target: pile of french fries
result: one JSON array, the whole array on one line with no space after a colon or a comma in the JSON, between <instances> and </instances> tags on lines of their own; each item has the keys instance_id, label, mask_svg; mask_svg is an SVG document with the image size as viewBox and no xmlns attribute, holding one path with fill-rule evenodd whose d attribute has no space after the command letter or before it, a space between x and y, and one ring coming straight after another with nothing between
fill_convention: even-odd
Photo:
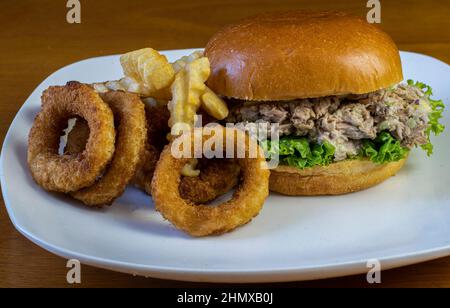
<instances>
[{"instance_id":1,"label":"pile of french fries","mask_svg":"<svg viewBox=\"0 0 450 308\"><path fill-rule=\"evenodd\" d=\"M120 61L125 76L118 80L92 84L98 92L105 92L109 90L120 90L138 94L144 99L149 99L161 104L166 103L170 113L169 125L172 137L177 136L187 129L193 128L197 119L197 112L201 108L214 118L221 120L228 116L229 111L225 102L204 84L210 75L210 64L208 58L203 56L203 52L197 51L188 56L183 57L172 63L157 51L151 48L145 48L127 53L121 56ZM197 176L200 170L195 170L197 160L193 159L191 163L186 165L182 173L187 176Z\"/></svg>"},{"instance_id":2,"label":"pile of french fries","mask_svg":"<svg viewBox=\"0 0 450 308\"><path fill-rule=\"evenodd\" d=\"M121 90L138 94L143 98L150 97L159 102L168 102L168 108L170 112L169 126L171 127L171 135L175 136L179 135L183 128L191 128L195 125L198 109L202 108L213 117L219 120L226 118L229 112L226 103L204 84L210 75L210 64L208 58L204 57L202 51L197 51L188 56L183 57L173 63L169 63L166 57L150 47L123 54L120 59L125 77L119 80L93 84L97 91L102 92L109 90Z\"/></svg>"}]
</instances>

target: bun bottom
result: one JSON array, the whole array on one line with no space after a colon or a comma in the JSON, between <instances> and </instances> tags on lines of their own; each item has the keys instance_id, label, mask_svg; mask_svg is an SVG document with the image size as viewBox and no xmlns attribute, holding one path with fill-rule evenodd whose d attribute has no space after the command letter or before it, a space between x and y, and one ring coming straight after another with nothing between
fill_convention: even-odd
<instances>
[{"instance_id":1,"label":"bun bottom","mask_svg":"<svg viewBox=\"0 0 450 308\"><path fill-rule=\"evenodd\" d=\"M299 196L303 195L307 196L320 195L339 195L363 190L378 184L396 174L403 166L407 158L400 161L382 164L376 164L368 160L348 160L342 161L325 166L318 166L302 170L298 168L287 166L280 166L271 171L269 189L272 191L286 195Z\"/></svg>"}]
</instances>

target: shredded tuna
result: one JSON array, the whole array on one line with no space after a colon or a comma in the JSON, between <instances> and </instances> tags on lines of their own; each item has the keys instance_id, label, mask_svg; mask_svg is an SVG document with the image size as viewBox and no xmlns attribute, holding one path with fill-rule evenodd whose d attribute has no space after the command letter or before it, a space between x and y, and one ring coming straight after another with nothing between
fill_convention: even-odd
<instances>
[{"instance_id":1,"label":"shredded tuna","mask_svg":"<svg viewBox=\"0 0 450 308\"><path fill-rule=\"evenodd\" d=\"M279 136L288 135L307 136L311 141L321 143L325 141L329 142L335 146L335 161L343 160L358 153L362 139L374 139L380 131L389 131L405 147L409 148L426 143L427 139L425 132L428 124L428 115L431 110L429 104L420 90L412 86L401 84L391 89L385 89L362 95L335 96L278 102L251 102L253 103L239 101L229 105L237 106L231 112L228 121L236 123L263 122L276 123L280 124Z\"/></svg>"}]
</instances>

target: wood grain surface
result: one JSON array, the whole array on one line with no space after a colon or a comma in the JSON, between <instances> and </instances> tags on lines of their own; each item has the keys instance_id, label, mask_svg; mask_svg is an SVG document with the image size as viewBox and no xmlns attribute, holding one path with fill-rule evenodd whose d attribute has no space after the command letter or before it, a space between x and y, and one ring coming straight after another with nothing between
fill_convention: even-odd
<instances>
[{"instance_id":1,"label":"wood grain surface","mask_svg":"<svg viewBox=\"0 0 450 308\"><path fill-rule=\"evenodd\" d=\"M66 19L66 0L20 0L15 1L0 1L0 139L2 143L10 124L17 111L36 86L51 73L66 65L85 58L121 53L147 46L162 50L187 48L204 46L210 36L220 27L228 23L258 12L298 8L344 10L364 17L367 12L366 1L294 0L290 1L274 0L204 0L177 1L167 0L82 1L82 24L67 24ZM424 53L450 63L450 0L410 0L406 1L382 1L381 27L393 37L400 49ZM0 202L0 287L67 287L65 261L32 244L14 229L6 213L3 198ZM426 263L383 272L381 287L450 287L450 257ZM144 278L83 266L81 287L199 287L207 284L187 283ZM310 282L275 284L275 286L312 287L369 287L363 275Z\"/></svg>"}]
</instances>

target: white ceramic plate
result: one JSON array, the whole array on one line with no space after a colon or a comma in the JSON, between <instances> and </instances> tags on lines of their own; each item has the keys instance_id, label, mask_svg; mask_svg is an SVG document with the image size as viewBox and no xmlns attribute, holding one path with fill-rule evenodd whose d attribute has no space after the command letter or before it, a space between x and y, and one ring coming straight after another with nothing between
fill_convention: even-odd
<instances>
[{"instance_id":1,"label":"white ceramic plate","mask_svg":"<svg viewBox=\"0 0 450 308\"><path fill-rule=\"evenodd\" d=\"M288 197L272 194L268 199L260 215L249 224L221 237L192 238L177 230L155 210L150 197L132 187L108 209L92 210L79 205L68 197L45 192L34 183L28 171L26 160L27 136L34 118L40 107L40 95L49 85L64 84L70 80L89 82L117 79L122 75L117 55L85 60L65 67L48 77L29 97L13 121L4 142L1 159L1 181L4 199L12 222L21 233L38 245L62 257L79 259L82 263L123 272L160 278L196 281L221 282L270 282L315 279L367 272L366 263L368 259L378 258L383 270L445 256L450 254L450 172L449 167L450 147L448 130L435 140L435 154L428 159L421 149L413 151L407 164L398 175L371 189L349 195L333 197ZM450 102L449 65L424 55L402 52L404 76L433 85L435 96ZM164 52L171 61L193 50L176 50ZM449 114L446 110L444 122L450 129Z\"/></svg>"}]
</instances>

